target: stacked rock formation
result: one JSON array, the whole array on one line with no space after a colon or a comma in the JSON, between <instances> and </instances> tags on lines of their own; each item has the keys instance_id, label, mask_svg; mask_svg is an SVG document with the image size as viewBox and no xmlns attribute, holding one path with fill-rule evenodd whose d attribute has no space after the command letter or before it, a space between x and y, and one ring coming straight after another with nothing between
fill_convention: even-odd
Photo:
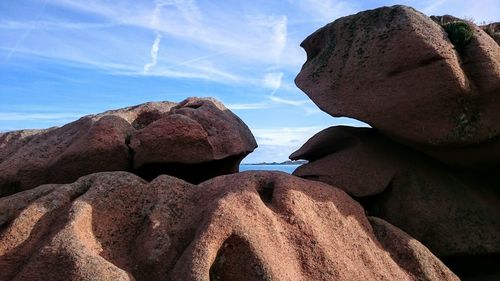
<instances>
[{"instance_id":1,"label":"stacked rock formation","mask_svg":"<svg viewBox=\"0 0 500 281\"><path fill-rule=\"evenodd\" d=\"M255 139L245 124L215 99L189 98L179 104L167 102L150 103L88 116L59 128L0 133L0 280L393 280L460 280L448 266L465 280L498 280L500 255L500 107L500 49L493 39L476 26L448 16L431 19L408 7L394 5L339 19L314 33L303 42L308 59L295 81L322 109L333 115L357 118L370 124L374 128L331 127L314 136L290 158L310 160L291 175L278 172L238 172L239 161L256 147Z\"/></svg>"},{"instance_id":2,"label":"stacked rock formation","mask_svg":"<svg viewBox=\"0 0 500 281\"><path fill-rule=\"evenodd\" d=\"M152 179L159 174L173 175L195 183L220 175L237 172L241 160L257 146L254 138L247 126L235 115L214 99L189 98L179 103L166 102L148 103L123 109L108 111L100 114L87 116L59 128L52 128L45 130L33 130L9 132L0 135L0 197L48 183L71 183L81 176L96 172L109 171L128 171L133 172L147 179ZM192 173L192 169L198 169L199 173Z\"/></svg>"},{"instance_id":3,"label":"stacked rock formation","mask_svg":"<svg viewBox=\"0 0 500 281\"><path fill-rule=\"evenodd\" d=\"M86 117L62 127L36 131L17 131L0 135L2 171L0 185L4 197L0 198L0 280L305 280L458 280L457 276L417 240L380 218L366 216L362 206L337 187L277 172L253 172L237 173L240 159L255 148L255 140L244 123L215 100L190 98L180 103L151 103Z\"/></svg>"},{"instance_id":4,"label":"stacked rock formation","mask_svg":"<svg viewBox=\"0 0 500 281\"><path fill-rule=\"evenodd\" d=\"M403 6L381 8L338 19L310 35L302 44L307 54L307 60L296 79L296 84L323 110L335 117L343 116L355 118L368 123L372 128L331 127L317 134L292 155L291 159L306 159L310 162L297 169L294 175L327 183L339 187L358 200L370 215L380 217L407 232L425 245L465 280L496 280L500 279L500 143L500 47L491 36L472 23L448 16L430 18L411 8Z\"/></svg>"}]
</instances>

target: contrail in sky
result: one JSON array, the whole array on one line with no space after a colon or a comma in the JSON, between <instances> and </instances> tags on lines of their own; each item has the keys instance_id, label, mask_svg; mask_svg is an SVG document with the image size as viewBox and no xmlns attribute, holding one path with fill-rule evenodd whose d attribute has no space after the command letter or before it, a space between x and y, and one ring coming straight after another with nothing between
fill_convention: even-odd
<instances>
[{"instance_id":1,"label":"contrail in sky","mask_svg":"<svg viewBox=\"0 0 500 281\"><path fill-rule=\"evenodd\" d=\"M162 37L160 33L158 31L156 34L156 37L151 47L151 52L150 50L151 58L151 62L144 65L144 73L146 74L148 73L150 68L155 66L157 63L158 54L160 46L161 38Z\"/></svg>"},{"instance_id":2,"label":"contrail in sky","mask_svg":"<svg viewBox=\"0 0 500 281\"><path fill-rule=\"evenodd\" d=\"M30 35L32 28L32 26L26 30L18 40L15 45L10 51L7 55L5 61L7 62L9 61L11 56L15 53L22 42L23 41ZM35 18L35 22L38 20L44 11L46 5L48 1L49 0L45 0L43 3L41 8Z\"/></svg>"}]
</instances>

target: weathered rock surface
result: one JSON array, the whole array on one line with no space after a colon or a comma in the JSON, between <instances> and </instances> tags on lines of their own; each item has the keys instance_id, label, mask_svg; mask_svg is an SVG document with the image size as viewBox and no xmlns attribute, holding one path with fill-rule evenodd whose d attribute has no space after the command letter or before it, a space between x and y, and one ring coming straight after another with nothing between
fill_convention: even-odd
<instances>
[{"instance_id":1,"label":"weathered rock surface","mask_svg":"<svg viewBox=\"0 0 500 281\"><path fill-rule=\"evenodd\" d=\"M44 132L51 130L50 128L45 130L25 130L0 133L0 161L2 161L10 156L11 154L16 152L19 148L23 146L27 143L35 136Z\"/></svg>"},{"instance_id":2,"label":"weathered rock surface","mask_svg":"<svg viewBox=\"0 0 500 281\"><path fill-rule=\"evenodd\" d=\"M500 174L500 136L499 136L478 144L457 147L451 146L416 145L412 144L408 144L413 148L423 152L429 156L436 159L449 166L465 170L482 172L487 171L494 173Z\"/></svg>"},{"instance_id":3,"label":"weathered rock surface","mask_svg":"<svg viewBox=\"0 0 500 281\"><path fill-rule=\"evenodd\" d=\"M214 99L189 98L179 104L168 102L147 103L137 106L86 116L63 127L37 131L38 130L9 132L0 135L0 197L48 183L69 183L81 176L100 171L132 171L147 179L152 179L162 173L174 175L193 182L198 182L219 175L238 171L238 166L241 159L256 147L255 139L245 124L236 116Z\"/></svg>"},{"instance_id":4,"label":"weathered rock surface","mask_svg":"<svg viewBox=\"0 0 500 281\"><path fill-rule=\"evenodd\" d=\"M339 187L359 200L369 215L380 217L402 229L421 242L440 258L460 261L459 270L468 270L466 266L479 266L471 262L480 258L497 260L500 255L500 178L497 174L457 171L429 158L423 154L398 144L383 136L372 128L356 128L339 126L329 128L312 137L303 147L291 155L290 159L306 159L311 161L295 170L294 175L327 183Z\"/></svg>"},{"instance_id":5,"label":"weathered rock surface","mask_svg":"<svg viewBox=\"0 0 500 281\"><path fill-rule=\"evenodd\" d=\"M295 170L294 175L324 182L343 189L353 196L360 197L368 196L380 193L388 187L392 179L406 162L399 155L405 151L400 146L382 137L374 129L342 126L334 126L319 132L310 139L298 150L289 156L291 160L306 159L309 163L302 165Z\"/></svg>"},{"instance_id":6,"label":"weathered rock surface","mask_svg":"<svg viewBox=\"0 0 500 281\"><path fill-rule=\"evenodd\" d=\"M500 45L500 22L494 22L496 23L492 23L485 25L479 26L489 35Z\"/></svg>"},{"instance_id":7,"label":"weathered rock surface","mask_svg":"<svg viewBox=\"0 0 500 281\"><path fill-rule=\"evenodd\" d=\"M457 52L444 29L431 19L409 7L393 6L363 12L336 20L310 35L301 45L307 51L307 60L295 81L297 85L323 110L334 116L346 116L364 121L392 138L417 144L451 146L476 145L500 136L500 48L491 37L475 25L470 25L474 31L471 41L461 52Z\"/></svg>"},{"instance_id":8,"label":"weathered rock surface","mask_svg":"<svg viewBox=\"0 0 500 281\"><path fill-rule=\"evenodd\" d=\"M425 278L435 280L446 279L447 277L445 273L441 271L437 271L434 269L442 266L442 262L437 259L421 258L428 256L429 252L428 249L419 242L398 228L379 218L375 217L368 217L375 235L378 240L385 249L385 250L389 252L394 259L406 261L404 263L400 263L400 266L409 272L414 272L418 275L425 276Z\"/></svg>"},{"instance_id":9,"label":"weathered rock surface","mask_svg":"<svg viewBox=\"0 0 500 281\"><path fill-rule=\"evenodd\" d=\"M278 172L248 172L218 177L196 186L170 176L160 176L149 183L132 174L124 172L108 172L89 175L71 184L43 186L0 199L0 280L247 280L459 280L429 250L400 230L377 218L366 219L362 207L341 190L319 182L309 181Z\"/></svg>"}]
</instances>

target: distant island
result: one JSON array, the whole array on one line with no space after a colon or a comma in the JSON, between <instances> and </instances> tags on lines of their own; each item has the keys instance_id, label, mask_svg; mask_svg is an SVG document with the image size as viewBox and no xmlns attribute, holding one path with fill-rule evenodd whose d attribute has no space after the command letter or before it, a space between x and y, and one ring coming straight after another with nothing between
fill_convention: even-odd
<instances>
[{"instance_id":1,"label":"distant island","mask_svg":"<svg viewBox=\"0 0 500 281\"><path fill-rule=\"evenodd\" d=\"M308 161L306 160L286 160L288 161L280 162L270 162L252 163L244 163L241 165L300 165L308 163Z\"/></svg>"}]
</instances>

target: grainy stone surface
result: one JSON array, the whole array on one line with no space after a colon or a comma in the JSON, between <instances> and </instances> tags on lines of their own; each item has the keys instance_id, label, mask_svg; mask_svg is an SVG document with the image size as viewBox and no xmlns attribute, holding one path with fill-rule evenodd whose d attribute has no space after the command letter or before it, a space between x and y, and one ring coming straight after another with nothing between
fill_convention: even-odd
<instances>
[{"instance_id":1,"label":"grainy stone surface","mask_svg":"<svg viewBox=\"0 0 500 281\"><path fill-rule=\"evenodd\" d=\"M307 60L294 82L324 111L334 116L345 116L362 120L393 138L419 144L464 146L484 142L500 135L500 48L491 37L475 25L470 25L475 33L463 52L457 52L443 28L428 17L411 8L402 6L380 8L341 18L316 31L304 40L301 45L307 51Z\"/></svg>"},{"instance_id":2,"label":"grainy stone surface","mask_svg":"<svg viewBox=\"0 0 500 281\"><path fill-rule=\"evenodd\" d=\"M469 257L472 261L476 256L487 255L498 255L500 251L500 198L498 194L500 187L500 178L497 173L463 171L451 168L423 154L396 143L371 128L356 128L339 126L329 128L312 137L305 145L290 157L294 159L306 159L311 161L296 169L293 174L304 178L324 182L341 188L361 202L368 214L379 217L402 229L425 245L440 258L451 257Z\"/></svg>"},{"instance_id":3,"label":"grainy stone surface","mask_svg":"<svg viewBox=\"0 0 500 281\"><path fill-rule=\"evenodd\" d=\"M89 175L71 184L43 186L0 199L0 213L4 214L0 226L0 280L260 280L457 280L459 279L424 247L400 230L378 219L370 219L375 228L375 233L361 206L339 189L322 183L305 180L279 172L247 172L217 177L197 186L169 176L161 176L149 183L132 174L124 172L108 172ZM389 245L386 236L392 240Z\"/></svg>"},{"instance_id":4,"label":"grainy stone surface","mask_svg":"<svg viewBox=\"0 0 500 281\"><path fill-rule=\"evenodd\" d=\"M63 127L44 130L32 130L9 132L0 135L0 197L48 183L69 183L84 175L102 171L132 171L151 180L159 174L171 174L198 182L219 175L238 171L238 166L241 159L256 147L255 139L245 124L235 115L214 99L206 98L189 98L179 104L170 102L154 102L84 117Z\"/></svg>"}]
</instances>

